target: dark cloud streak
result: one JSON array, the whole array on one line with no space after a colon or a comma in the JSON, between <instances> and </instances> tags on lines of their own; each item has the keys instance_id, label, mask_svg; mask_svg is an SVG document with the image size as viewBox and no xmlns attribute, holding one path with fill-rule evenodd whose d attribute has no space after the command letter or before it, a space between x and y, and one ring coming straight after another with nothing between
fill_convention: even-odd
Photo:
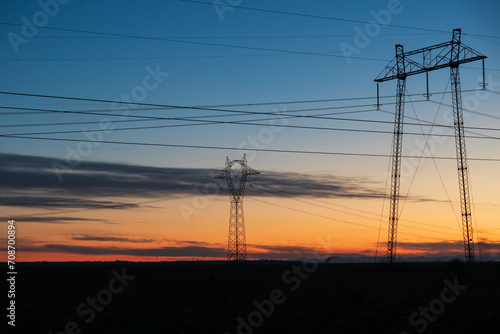
<instances>
[{"instance_id":1,"label":"dark cloud streak","mask_svg":"<svg viewBox=\"0 0 500 334\"><path fill-rule=\"evenodd\" d=\"M47 252L64 253L86 255L121 255L145 257L161 256L170 257L197 257L201 256L216 257L225 257L226 253L225 248L216 248L195 246L177 247L144 248L133 249L129 248L107 247L109 248L56 244L47 244L40 247L25 247L22 251L43 252Z\"/></svg>"},{"instance_id":2,"label":"dark cloud streak","mask_svg":"<svg viewBox=\"0 0 500 334\"><path fill-rule=\"evenodd\" d=\"M217 195L226 195L225 191L220 191L213 178L220 171L215 169L192 168L153 167L105 162L84 162L64 174L64 181L60 183L52 167L54 161L60 164L65 164L64 160L50 158L9 154L0 154L0 172L2 176L1 190L12 195L0 197L0 205L10 206L50 208L102 208L125 209L138 207L121 201L125 198L166 199L176 196ZM381 186L367 179L335 176L326 174L318 175L299 173L285 173L269 171L263 171L259 177L259 185L253 188L248 187L247 194L255 196L280 197L303 197L326 198L338 197L347 198L382 198L384 194ZM104 202L98 198L105 198Z\"/></svg>"},{"instance_id":3,"label":"dark cloud streak","mask_svg":"<svg viewBox=\"0 0 500 334\"><path fill-rule=\"evenodd\" d=\"M16 218L16 223L44 223L51 224L49 223L58 224L70 224L90 222L95 222L112 223L107 220L103 219L89 219L85 218L67 217L53 216L48 217L30 217L26 219L20 218Z\"/></svg>"},{"instance_id":4,"label":"dark cloud streak","mask_svg":"<svg viewBox=\"0 0 500 334\"><path fill-rule=\"evenodd\" d=\"M95 236L83 235L81 236L74 236L71 238L72 240L87 241L92 241L113 242L120 242L139 243L151 243L156 241L153 239L135 239L123 237L105 237Z\"/></svg>"}]
</instances>

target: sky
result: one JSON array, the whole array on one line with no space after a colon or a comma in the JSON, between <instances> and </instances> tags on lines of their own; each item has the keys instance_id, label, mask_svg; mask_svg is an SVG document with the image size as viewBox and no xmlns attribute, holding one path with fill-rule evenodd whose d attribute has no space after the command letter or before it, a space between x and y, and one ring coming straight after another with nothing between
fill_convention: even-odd
<instances>
[{"instance_id":1,"label":"sky","mask_svg":"<svg viewBox=\"0 0 500 334\"><path fill-rule=\"evenodd\" d=\"M16 219L17 261L95 261L220 260L226 258L230 203L227 188L220 189L214 179L227 160L247 159L248 165L259 172L252 187L247 184L244 207L248 259L299 259L320 253L340 261L365 260L385 256L388 221L388 182L394 118L396 81L386 81L379 85L380 111L376 107L377 86L374 80L394 57L396 43L408 51L450 41L453 29L462 28L462 42L487 57L485 61L486 92L482 90L482 61L460 65L460 72L471 185L476 253L486 260L500 260L499 188L500 88L500 4L495 1L297 1L229 0L203 1L81 1L76 0L8 1L0 2L0 162L0 240L6 246L8 219ZM429 72L429 101L425 99L426 79L424 74L407 77L397 256L403 259L439 259L464 258L449 76L447 68Z\"/></svg>"}]
</instances>

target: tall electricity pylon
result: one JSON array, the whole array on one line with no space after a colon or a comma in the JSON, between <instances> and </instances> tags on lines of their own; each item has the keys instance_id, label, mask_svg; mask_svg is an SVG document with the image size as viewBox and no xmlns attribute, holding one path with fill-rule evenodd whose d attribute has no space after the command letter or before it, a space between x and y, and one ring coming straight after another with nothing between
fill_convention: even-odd
<instances>
[{"instance_id":1,"label":"tall electricity pylon","mask_svg":"<svg viewBox=\"0 0 500 334\"><path fill-rule=\"evenodd\" d=\"M399 198L402 144L404 111L405 85L407 76L426 73L427 79L427 97L429 97L428 72L443 68L450 67L456 148L461 208L463 240L466 260L470 263L474 263L474 249L471 213L471 204L469 192L470 187L465 144L461 90L459 71L459 65L465 63L479 60L483 60L483 81L482 86L485 90L484 73L484 60L486 56L461 43L461 29L454 29L451 41L403 53L403 45L396 45L396 56L375 80L378 93L378 84L382 82L397 79L397 89L396 100L395 123L392 152L392 168L388 241L386 258L390 264L396 261L397 232L399 213Z\"/></svg>"},{"instance_id":2,"label":"tall electricity pylon","mask_svg":"<svg viewBox=\"0 0 500 334\"><path fill-rule=\"evenodd\" d=\"M243 200L246 182L253 186L253 182L249 182L247 177L251 175L261 174L247 165L246 156L244 154L243 159L230 161L227 157L225 168L216 175L214 179L224 179L227 186L231 204L230 213L228 238L227 261L245 261L247 257L246 241L243 208ZM235 184L232 180L239 178L239 183ZM224 183L218 185L223 189ZM233 168L240 164L239 168Z\"/></svg>"}]
</instances>

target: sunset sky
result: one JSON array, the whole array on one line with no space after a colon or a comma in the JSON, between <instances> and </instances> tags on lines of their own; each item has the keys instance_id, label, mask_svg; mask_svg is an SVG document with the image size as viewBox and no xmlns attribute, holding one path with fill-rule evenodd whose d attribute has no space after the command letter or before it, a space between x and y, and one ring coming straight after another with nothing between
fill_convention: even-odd
<instances>
[{"instance_id":1,"label":"sunset sky","mask_svg":"<svg viewBox=\"0 0 500 334\"><path fill-rule=\"evenodd\" d=\"M301 1L297 0L185 1L9 1L0 2L0 175L0 246L6 246L8 219L17 219L17 261L136 261L225 259L230 205L227 189L220 190L214 179L227 160L241 159L246 152L249 166L260 172L253 187L248 186L244 203L248 259L301 259L319 252L339 260L381 258L386 251L388 219L388 180L393 128L396 81L380 83L381 109L376 110L376 78L395 55L395 44L403 44L405 52L451 40L453 28L462 28L462 42L488 57L485 61L487 91L480 91L482 76L481 61L460 66L471 185L476 252L484 259L500 260L500 110L500 4L496 1ZM403 148L398 256L408 259L422 256L432 259L464 258L448 68L429 73L430 101L425 100L425 74L408 77Z\"/></svg>"}]
</instances>

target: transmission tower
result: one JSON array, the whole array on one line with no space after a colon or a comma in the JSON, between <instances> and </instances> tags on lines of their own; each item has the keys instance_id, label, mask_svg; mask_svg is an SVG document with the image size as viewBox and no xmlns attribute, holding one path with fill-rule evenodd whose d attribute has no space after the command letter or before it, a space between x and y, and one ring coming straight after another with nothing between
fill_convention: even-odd
<instances>
[{"instance_id":1,"label":"transmission tower","mask_svg":"<svg viewBox=\"0 0 500 334\"><path fill-rule=\"evenodd\" d=\"M223 189L225 183L227 186L231 204L230 211L227 257L227 261L245 261L247 257L245 229L243 209L243 200L246 182L248 182L252 187L255 180L252 182L248 181L248 176L261 174L247 165L246 156L244 154L243 159L230 161L229 158L226 158L226 167L216 175L214 179L225 179L224 183L218 185ZM235 184L234 179L237 183L239 177L239 183Z\"/></svg>"},{"instance_id":2,"label":"transmission tower","mask_svg":"<svg viewBox=\"0 0 500 334\"><path fill-rule=\"evenodd\" d=\"M451 41L407 52L403 51L403 45L396 45L396 56L375 80L377 84L377 96L379 83L391 80L397 79L397 88L394 132L391 159L392 166L389 223L387 252L386 256L389 263L396 262L397 232L399 213L399 199L403 127L406 77L426 72L427 90L427 98L429 97L428 72L443 68L450 67L452 100L453 108L458 173L464 247L466 260L470 263L474 263L474 249L471 213L471 204L469 192L469 177L468 173L464 131L461 89L459 71L459 64L482 60L483 64L483 90L486 86L484 72L484 60L486 56L461 43L461 29L454 29Z\"/></svg>"}]
</instances>

